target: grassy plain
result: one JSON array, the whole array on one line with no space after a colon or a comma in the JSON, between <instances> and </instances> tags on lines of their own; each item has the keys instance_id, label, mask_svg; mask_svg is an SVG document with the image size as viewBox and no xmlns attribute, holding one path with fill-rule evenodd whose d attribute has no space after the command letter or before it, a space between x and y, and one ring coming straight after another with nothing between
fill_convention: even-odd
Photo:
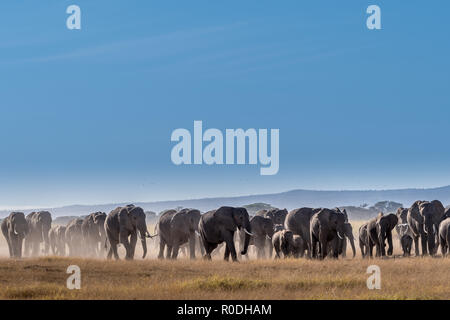
<instances>
[{"instance_id":1,"label":"grassy plain","mask_svg":"<svg viewBox=\"0 0 450 320\"><path fill-rule=\"evenodd\" d=\"M249 261L238 263L224 262L220 260L209 261L180 259L176 261L143 260L127 261L110 261L90 259L51 257L15 260L0 259L0 298L5 299L450 299L450 258L400 258L365 260L359 258L338 260L312 261L303 259L276 261L271 260ZM381 270L381 290L368 290L366 284L367 277L366 270L370 264L377 264ZM67 277L66 270L69 265L78 265L81 270L81 290L70 290L66 288Z\"/></svg>"}]
</instances>

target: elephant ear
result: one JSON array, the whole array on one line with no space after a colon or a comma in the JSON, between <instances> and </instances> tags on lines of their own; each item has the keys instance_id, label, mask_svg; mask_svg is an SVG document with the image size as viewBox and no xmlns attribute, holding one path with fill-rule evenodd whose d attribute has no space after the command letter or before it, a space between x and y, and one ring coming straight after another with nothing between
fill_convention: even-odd
<instances>
[{"instance_id":1,"label":"elephant ear","mask_svg":"<svg viewBox=\"0 0 450 320\"><path fill-rule=\"evenodd\" d=\"M397 224L399 220L396 214L390 214L389 216L390 222L391 226L390 224L391 229L395 228L395 227Z\"/></svg>"},{"instance_id":2,"label":"elephant ear","mask_svg":"<svg viewBox=\"0 0 450 320\"><path fill-rule=\"evenodd\" d=\"M380 219L385 215L381 212L379 212L376 218L377 222L381 220Z\"/></svg>"},{"instance_id":3,"label":"elephant ear","mask_svg":"<svg viewBox=\"0 0 450 320\"><path fill-rule=\"evenodd\" d=\"M410 217L414 220L418 221L419 223L423 223L423 216L421 215L419 207L420 205L423 201L419 201L414 202L412 206L408 209L408 217Z\"/></svg>"},{"instance_id":4,"label":"elephant ear","mask_svg":"<svg viewBox=\"0 0 450 320\"><path fill-rule=\"evenodd\" d=\"M127 207L122 207L124 208L121 208L118 214L119 221L119 225L129 230L133 229L132 228L132 225L130 219L130 212Z\"/></svg>"},{"instance_id":5,"label":"elephant ear","mask_svg":"<svg viewBox=\"0 0 450 320\"><path fill-rule=\"evenodd\" d=\"M346 209L343 209L342 213L344 214L345 218L345 222L348 222L348 215Z\"/></svg>"}]
</instances>

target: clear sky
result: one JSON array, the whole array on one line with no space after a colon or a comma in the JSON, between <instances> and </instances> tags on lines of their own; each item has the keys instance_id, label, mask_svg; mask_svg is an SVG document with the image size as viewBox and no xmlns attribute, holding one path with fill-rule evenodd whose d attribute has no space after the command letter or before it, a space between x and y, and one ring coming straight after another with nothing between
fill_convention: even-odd
<instances>
[{"instance_id":1,"label":"clear sky","mask_svg":"<svg viewBox=\"0 0 450 320\"><path fill-rule=\"evenodd\" d=\"M376 189L450 185L449 123L450 119L450 1L356 1L173 1L29 0L0 2L0 208L163 200L278 192L296 188L313 189ZM205 128L280 128L280 170L276 176L259 176L259 166L175 166L170 159L170 133L177 128L192 129L194 120L202 120ZM366 27L366 7L371 4L380 5L382 14L382 30L369 31ZM66 8L71 4L80 5L82 12L82 30L66 29Z\"/></svg>"}]
</instances>

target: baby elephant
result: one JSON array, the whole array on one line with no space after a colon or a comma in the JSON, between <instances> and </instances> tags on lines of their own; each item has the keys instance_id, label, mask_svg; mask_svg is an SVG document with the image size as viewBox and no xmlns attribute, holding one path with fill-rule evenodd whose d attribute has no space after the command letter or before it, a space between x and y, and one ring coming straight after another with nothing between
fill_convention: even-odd
<instances>
[{"instance_id":1,"label":"baby elephant","mask_svg":"<svg viewBox=\"0 0 450 320\"><path fill-rule=\"evenodd\" d=\"M293 249L292 253L295 258L299 258L304 256L305 248L304 242L300 236L298 235L294 235L293 238Z\"/></svg>"},{"instance_id":2,"label":"baby elephant","mask_svg":"<svg viewBox=\"0 0 450 320\"><path fill-rule=\"evenodd\" d=\"M409 256L411 255L411 251L413 240L408 224L400 224L398 225L397 226L397 231L399 235L400 239L400 241L403 251L403 256Z\"/></svg>"},{"instance_id":3,"label":"baby elephant","mask_svg":"<svg viewBox=\"0 0 450 320\"><path fill-rule=\"evenodd\" d=\"M282 230L275 233L272 238L272 243L275 250L276 256L275 254L275 259L277 259L281 258L280 252L281 253L282 251L284 258L286 258L293 252L294 246L294 236L292 232L287 230Z\"/></svg>"}]
</instances>

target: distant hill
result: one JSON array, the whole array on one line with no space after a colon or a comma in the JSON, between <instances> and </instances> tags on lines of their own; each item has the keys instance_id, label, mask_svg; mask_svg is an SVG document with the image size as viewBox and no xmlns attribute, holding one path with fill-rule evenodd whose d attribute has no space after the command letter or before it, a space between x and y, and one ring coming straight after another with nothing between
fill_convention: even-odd
<instances>
[{"instance_id":1,"label":"distant hill","mask_svg":"<svg viewBox=\"0 0 450 320\"><path fill-rule=\"evenodd\" d=\"M359 208L363 205L371 206L378 202L387 201L396 202L408 207L416 200L430 200L437 199L443 202L444 206L450 205L450 186L436 188L422 189L373 190L357 191L350 190L336 191L294 190L285 192L272 194L250 195L235 197L209 198L199 199L150 202L135 202L134 204L140 206L147 211L160 212L166 209L181 207L197 208L202 211L210 210L224 205L237 206L259 203L269 204L274 207L291 209L304 206L315 207L336 207L351 206ZM129 203L118 203L116 204L88 205L76 205L54 208L42 208L51 212L54 217L63 216L76 216L85 215L97 211L103 211L108 213L115 208ZM0 211L0 218L7 216L11 210ZM33 210L24 210L25 213L37 210Z\"/></svg>"}]
</instances>

